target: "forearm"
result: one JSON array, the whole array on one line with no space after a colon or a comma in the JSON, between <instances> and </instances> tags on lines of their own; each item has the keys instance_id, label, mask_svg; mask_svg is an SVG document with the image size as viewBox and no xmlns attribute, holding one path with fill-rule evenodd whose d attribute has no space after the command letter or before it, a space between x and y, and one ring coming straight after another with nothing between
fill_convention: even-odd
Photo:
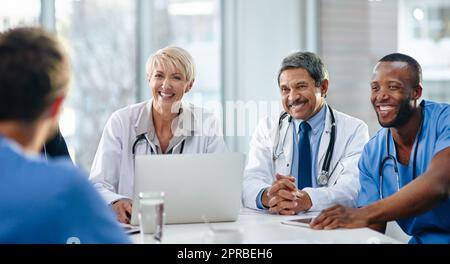
<instances>
[{"instance_id":1,"label":"forearm","mask_svg":"<svg viewBox=\"0 0 450 264\"><path fill-rule=\"evenodd\" d=\"M404 187L397 193L389 197L364 208L369 216L369 224L387 222L393 220L411 217L430 210L440 202L449 198L450 178L449 167L450 153L450 149L447 148L436 155L426 173Z\"/></svg>"},{"instance_id":2,"label":"forearm","mask_svg":"<svg viewBox=\"0 0 450 264\"><path fill-rule=\"evenodd\" d=\"M371 229L384 234L386 230L386 223L378 223L376 224L372 224L368 226Z\"/></svg>"},{"instance_id":3,"label":"forearm","mask_svg":"<svg viewBox=\"0 0 450 264\"><path fill-rule=\"evenodd\" d=\"M369 218L369 223L381 223L399 219L406 218L416 215L418 215L433 208L436 204L443 200L444 196L440 187L422 179L423 178L419 178L409 185L403 188L396 194L364 208L368 212Z\"/></svg>"}]
</instances>

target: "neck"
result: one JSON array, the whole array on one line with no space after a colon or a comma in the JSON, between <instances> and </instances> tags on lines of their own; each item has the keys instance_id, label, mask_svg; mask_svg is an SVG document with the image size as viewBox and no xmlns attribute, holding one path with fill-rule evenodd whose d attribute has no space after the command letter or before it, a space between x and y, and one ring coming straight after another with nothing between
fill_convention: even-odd
<instances>
[{"instance_id":1,"label":"neck","mask_svg":"<svg viewBox=\"0 0 450 264\"><path fill-rule=\"evenodd\" d=\"M394 139L396 143L406 146L412 146L414 143L417 134L421 124L423 116L422 115L421 107L420 106L416 108L415 109L411 117L405 124L400 127L395 127L391 128L392 134Z\"/></svg>"},{"instance_id":2,"label":"neck","mask_svg":"<svg viewBox=\"0 0 450 264\"><path fill-rule=\"evenodd\" d=\"M319 106L308 119L309 120L314 117L317 113L321 111L321 110L324 106L325 104L325 100L322 99L320 104Z\"/></svg>"},{"instance_id":3,"label":"neck","mask_svg":"<svg viewBox=\"0 0 450 264\"><path fill-rule=\"evenodd\" d=\"M25 152L34 154L40 152L44 143L45 145L46 134L40 131L44 130L39 128L43 126L43 125L36 122L31 124L23 122L13 121L8 121L4 122L0 122L0 134L14 141L20 145Z\"/></svg>"},{"instance_id":4,"label":"neck","mask_svg":"<svg viewBox=\"0 0 450 264\"><path fill-rule=\"evenodd\" d=\"M176 118L178 114L177 113L173 113L170 111L161 111L157 109L153 108L152 115L154 126L157 133L167 131L171 131L172 121Z\"/></svg>"}]
</instances>

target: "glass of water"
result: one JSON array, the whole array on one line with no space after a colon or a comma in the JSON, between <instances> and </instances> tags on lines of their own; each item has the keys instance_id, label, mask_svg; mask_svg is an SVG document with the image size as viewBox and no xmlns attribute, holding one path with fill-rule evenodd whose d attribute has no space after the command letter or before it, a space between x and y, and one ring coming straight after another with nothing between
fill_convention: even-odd
<instances>
[{"instance_id":1,"label":"glass of water","mask_svg":"<svg viewBox=\"0 0 450 264\"><path fill-rule=\"evenodd\" d=\"M164 199L165 195L164 192L142 192L138 194L139 200L139 222L141 234L142 242L145 243L161 243L163 233L164 219Z\"/></svg>"}]
</instances>

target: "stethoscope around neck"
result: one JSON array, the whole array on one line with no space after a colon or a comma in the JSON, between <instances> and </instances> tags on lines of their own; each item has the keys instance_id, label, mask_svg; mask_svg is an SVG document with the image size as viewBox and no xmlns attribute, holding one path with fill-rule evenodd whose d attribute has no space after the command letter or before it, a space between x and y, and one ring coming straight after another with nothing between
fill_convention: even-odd
<instances>
[{"instance_id":1,"label":"stethoscope around neck","mask_svg":"<svg viewBox=\"0 0 450 264\"><path fill-rule=\"evenodd\" d=\"M380 163L379 170L379 195L380 199L383 199L383 169L385 164L390 160L393 162L394 171L396 175L397 187L397 191L399 191L400 187L399 168L398 170L397 160L394 156L390 154L390 142L391 132L389 128L386 135L386 144L387 156L383 158L382 162ZM417 137L415 144L413 156L413 179L415 179L417 175L416 167L416 163L417 153L419 143L422 132L423 123L424 115L424 104L421 104L422 110L422 115Z\"/></svg>"},{"instance_id":2,"label":"stethoscope around neck","mask_svg":"<svg viewBox=\"0 0 450 264\"><path fill-rule=\"evenodd\" d=\"M330 141L326 153L322 168L317 178L318 185L323 186L327 186L330 176L330 172L331 160L333 153L335 143L336 139L336 126L335 117L332 108L328 105L329 110L331 119L331 128ZM279 118L278 125L278 130L276 134L275 143L273 154L273 161L279 159L284 153L283 148L289 129L286 129L285 133L283 137L281 144L279 144L282 125L284 119L287 118L290 125L293 119L291 115L290 117L287 112L282 112Z\"/></svg>"},{"instance_id":3,"label":"stethoscope around neck","mask_svg":"<svg viewBox=\"0 0 450 264\"><path fill-rule=\"evenodd\" d=\"M136 147L143 139L150 147L151 156L152 155L156 154L155 153L147 137L146 138L147 133L143 133L139 135L137 135L135 140L132 146L132 152L133 160L135 159L136 153ZM180 151L179 154L183 154L185 144L185 140L187 139L183 139L181 143ZM175 147L175 145L169 152L168 154L172 154Z\"/></svg>"}]
</instances>

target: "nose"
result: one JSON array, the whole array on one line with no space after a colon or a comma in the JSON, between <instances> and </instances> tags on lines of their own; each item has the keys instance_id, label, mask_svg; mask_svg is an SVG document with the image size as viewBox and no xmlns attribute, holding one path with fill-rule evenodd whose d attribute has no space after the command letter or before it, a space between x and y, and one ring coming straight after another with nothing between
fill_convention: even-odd
<instances>
[{"instance_id":1,"label":"nose","mask_svg":"<svg viewBox=\"0 0 450 264\"><path fill-rule=\"evenodd\" d=\"M297 100L300 96L298 92L294 89L290 89L289 96L288 94L288 99L291 101L293 101Z\"/></svg>"},{"instance_id":2,"label":"nose","mask_svg":"<svg viewBox=\"0 0 450 264\"><path fill-rule=\"evenodd\" d=\"M389 93L387 88L381 87L374 95L374 96L376 100L376 101L381 102L389 99Z\"/></svg>"},{"instance_id":3,"label":"nose","mask_svg":"<svg viewBox=\"0 0 450 264\"><path fill-rule=\"evenodd\" d=\"M166 89L164 88L169 88L171 83L170 84L170 80L169 78L165 78L162 83L161 88Z\"/></svg>"}]
</instances>

